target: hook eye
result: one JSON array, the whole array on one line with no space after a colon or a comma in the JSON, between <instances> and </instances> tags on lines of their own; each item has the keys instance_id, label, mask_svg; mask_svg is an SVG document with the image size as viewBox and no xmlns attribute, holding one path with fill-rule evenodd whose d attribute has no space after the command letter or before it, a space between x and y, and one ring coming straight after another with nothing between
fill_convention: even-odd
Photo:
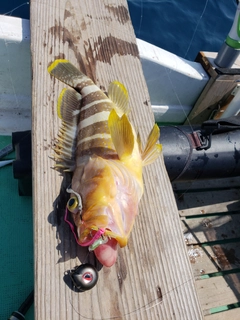
<instances>
[{"instance_id":1,"label":"hook eye","mask_svg":"<svg viewBox=\"0 0 240 320\"><path fill-rule=\"evenodd\" d=\"M77 197L75 196L74 196L70 198L67 203L67 207L69 211L75 214L77 214L79 210L79 202Z\"/></svg>"}]
</instances>

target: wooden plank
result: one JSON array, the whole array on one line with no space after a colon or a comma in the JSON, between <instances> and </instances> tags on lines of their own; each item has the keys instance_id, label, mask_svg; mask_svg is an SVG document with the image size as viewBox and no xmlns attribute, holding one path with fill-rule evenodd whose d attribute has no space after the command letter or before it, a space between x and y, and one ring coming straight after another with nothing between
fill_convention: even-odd
<instances>
[{"instance_id":1,"label":"wooden plank","mask_svg":"<svg viewBox=\"0 0 240 320\"><path fill-rule=\"evenodd\" d=\"M195 215L204 214L225 212L232 211L238 211L240 208L240 189L231 189L229 190L209 191L196 193L198 192L188 192L180 194L176 194L176 199L180 215L183 216Z\"/></svg>"},{"instance_id":2,"label":"wooden plank","mask_svg":"<svg viewBox=\"0 0 240 320\"><path fill-rule=\"evenodd\" d=\"M199 99L196 103L188 116L187 123L196 124L200 124L204 121L209 119L213 117L214 113L218 110L218 106L219 102L226 99L230 95L232 91L236 86L236 81L239 75L232 76L228 75L219 75L209 86L207 93L203 91Z\"/></svg>"},{"instance_id":3,"label":"wooden plank","mask_svg":"<svg viewBox=\"0 0 240 320\"><path fill-rule=\"evenodd\" d=\"M99 282L92 290L82 293L78 293L71 289L66 272L82 262L90 260L94 264L94 258L77 246L69 229L63 222L62 211L53 209L53 204L61 207L61 203L57 201L62 179L50 168L53 164L50 158L52 145L59 126L55 111L56 101L62 86L58 81L51 79L47 72L47 66L58 57L67 58L95 81L104 91L108 86L109 82L116 79L124 83L128 89L132 108L131 119L139 130L144 142L152 126L154 120L137 50L136 41L125 0L83 0L79 1L53 0L31 0L31 41L33 81L32 85L33 141L33 165L35 236L35 319L156 319L202 319L202 315L196 294L192 273L183 239L176 205L162 157L143 172L146 190L139 209L139 214L128 246L120 250L117 263L111 268L99 268ZM63 204L65 199L59 198Z\"/></svg>"},{"instance_id":4,"label":"wooden plank","mask_svg":"<svg viewBox=\"0 0 240 320\"><path fill-rule=\"evenodd\" d=\"M202 247L201 245L188 245L187 248L189 257L192 267L195 278L199 278L203 275L223 271L228 271L234 269L240 268L240 243L232 243L230 244L226 244L210 246L206 246Z\"/></svg>"},{"instance_id":5,"label":"wooden plank","mask_svg":"<svg viewBox=\"0 0 240 320\"><path fill-rule=\"evenodd\" d=\"M225 276L221 276L204 279L196 281L196 285L199 297L204 314L206 309L207 310L221 306L225 306L230 304L237 303L240 299L240 273L230 274Z\"/></svg>"},{"instance_id":6,"label":"wooden plank","mask_svg":"<svg viewBox=\"0 0 240 320\"><path fill-rule=\"evenodd\" d=\"M213 314L207 315L204 318L204 320L239 320L240 316L240 308L234 308L236 309L229 310L222 312L218 312Z\"/></svg>"},{"instance_id":7,"label":"wooden plank","mask_svg":"<svg viewBox=\"0 0 240 320\"><path fill-rule=\"evenodd\" d=\"M208 73L210 77L210 79L208 83L203 90L190 113L185 123L186 125L190 123L193 124L200 124L204 121L207 120L213 116L214 112L218 110L218 106L219 102L224 101L230 95L232 91L236 86L236 82L240 76L236 74L234 75L221 74L217 74L213 67L205 55L201 52L198 56L198 60L202 65Z\"/></svg>"},{"instance_id":8,"label":"wooden plank","mask_svg":"<svg viewBox=\"0 0 240 320\"><path fill-rule=\"evenodd\" d=\"M199 279L202 275L219 271L218 266L218 265L213 258L214 254L211 248L212 247L208 247L202 248L201 246L197 245L190 245L192 246L187 246L188 253L192 268L195 279Z\"/></svg>"},{"instance_id":9,"label":"wooden plank","mask_svg":"<svg viewBox=\"0 0 240 320\"><path fill-rule=\"evenodd\" d=\"M218 74L215 70L213 66L213 65L204 52L200 51L197 56L195 60L195 61L200 63L204 69L208 74L211 79L216 79L218 75Z\"/></svg>"},{"instance_id":10,"label":"wooden plank","mask_svg":"<svg viewBox=\"0 0 240 320\"><path fill-rule=\"evenodd\" d=\"M238 212L237 214L225 215L216 215L204 217L204 214L201 218L185 219L182 220L182 226L185 236L188 240L188 244L204 243L207 242L219 240L227 240L232 239L239 238L240 215Z\"/></svg>"}]
</instances>

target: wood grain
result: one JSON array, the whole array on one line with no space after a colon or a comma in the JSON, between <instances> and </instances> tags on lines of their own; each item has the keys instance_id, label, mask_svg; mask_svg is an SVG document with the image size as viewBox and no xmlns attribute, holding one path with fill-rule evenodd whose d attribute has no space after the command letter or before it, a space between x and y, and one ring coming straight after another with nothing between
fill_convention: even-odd
<instances>
[{"instance_id":1,"label":"wood grain","mask_svg":"<svg viewBox=\"0 0 240 320\"><path fill-rule=\"evenodd\" d=\"M196 281L196 286L205 320L214 320L219 319L223 320L234 319L238 319L240 314L239 301L240 297L239 284L240 251L239 232L239 177L234 178L199 181L199 180L183 183L178 183L174 184L174 188L182 223L182 227L187 247L189 258Z\"/></svg>"},{"instance_id":2,"label":"wood grain","mask_svg":"<svg viewBox=\"0 0 240 320\"><path fill-rule=\"evenodd\" d=\"M226 74L219 74L215 71L214 67L204 53L200 52L195 60L200 63L208 74L210 78L208 82L202 92L198 98L185 123L186 125L200 124L204 121L213 118L214 114L217 112L220 107L222 102L230 95L232 91L236 86L237 81L239 77L239 74L235 74L230 75Z\"/></svg>"},{"instance_id":3,"label":"wood grain","mask_svg":"<svg viewBox=\"0 0 240 320\"><path fill-rule=\"evenodd\" d=\"M240 290L239 273L234 274L230 274L223 277L222 276L205 279L196 281L197 288L199 293L199 297L203 308L203 310L217 307L221 306L225 306L229 304L238 303L240 296Z\"/></svg>"},{"instance_id":4,"label":"wood grain","mask_svg":"<svg viewBox=\"0 0 240 320\"><path fill-rule=\"evenodd\" d=\"M75 292L72 288L66 272L85 261L95 262L94 258L76 244L71 233L62 218L65 201L64 184L61 191L62 177L52 170L53 162L50 158L52 152L51 148L58 131L59 123L55 110L58 95L63 85L48 75L47 68L50 63L57 58L66 58L88 75L105 91L110 81L117 79L125 84L129 92L131 108L131 119L145 141L154 121L147 89L138 55L136 41L125 0L83 0L79 1L53 0L31 0L31 42L33 81L32 86L33 179L34 187L35 273L35 319L69 319L175 319L192 320L203 319L196 294L193 277L184 242L172 189L164 165L162 157L144 171L145 193L141 202L138 216L128 246L120 250L117 264L111 268L102 268L97 264L99 271L99 282L92 290L82 293Z\"/></svg>"},{"instance_id":5,"label":"wood grain","mask_svg":"<svg viewBox=\"0 0 240 320\"><path fill-rule=\"evenodd\" d=\"M206 216L206 218L203 214L201 218L186 219L182 219L182 223L183 231L187 237L190 233L191 237L188 236L188 245L193 244L201 243L205 243L218 240L218 241L222 241L232 239L236 239L238 242L240 234L239 233L240 215L238 213L230 215L224 214L220 215Z\"/></svg>"},{"instance_id":6,"label":"wood grain","mask_svg":"<svg viewBox=\"0 0 240 320\"><path fill-rule=\"evenodd\" d=\"M235 308L237 309L228 310L224 312L218 313L213 314L205 316L204 320L230 320L228 319L235 320L239 320L240 310L239 308Z\"/></svg>"}]
</instances>

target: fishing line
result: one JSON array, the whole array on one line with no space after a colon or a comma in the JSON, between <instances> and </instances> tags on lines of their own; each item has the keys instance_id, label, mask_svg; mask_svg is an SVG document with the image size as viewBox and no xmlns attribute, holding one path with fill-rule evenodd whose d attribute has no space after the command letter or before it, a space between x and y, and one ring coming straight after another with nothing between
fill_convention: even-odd
<instances>
[{"instance_id":1,"label":"fishing line","mask_svg":"<svg viewBox=\"0 0 240 320\"><path fill-rule=\"evenodd\" d=\"M85 319L90 320L100 320L104 319L107 320L122 319L122 317L124 317L135 314L136 313L139 311L144 310L149 310L157 306L162 303L163 303L163 298L187 283L193 280L193 278L190 278L177 286L174 288L166 292L166 293L155 299L134 310L122 315L118 316L114 316L106 318L103 315L103 318L95 318L82 315L76 308L73 304L73 302L70 297L70 294L69 297L69 302L75 312L80 316ZM156 302L155 304L151 306L154 302Z\"/></svg>"},{"instance_id":2,"label":"fishing line","mask_svg":"<svg viewBox=\"0 0 240 320\"><path fill-rule=\"evenodd\" d=\"M196 32L198 29L199 24L202 18L205 13L208 3L209 0L206 0L204 8L200 17L201 18L199 18L194 31L188 47L186 52L184 56L184 58L186 57L189 51L195 37Z\"/></svg>"},{"instance_id":3,"label":"fishing line","mask_svg":"<svg viewBox=\"0 0 240 320\"><path fill-rule=\"evenodd\" d=\"M190 127L193 134L194 131L193 127L189 119L188 115L185 111L178 95L177 91L176 91L172 81L171 76L170 78L171 70L169 73L169 69L165 67L166 73L171 84L174 94L178 101L180 105L185 117L185 121L187 121ZM200 16L198 20L195 28L191 39L189 43L188 47L184 56L184 60L185 59L190 49L194 39L200 23L206 11L209 0L206 0L204 7ZM184 191L177 199L179 199L187 192L191 189L190 187ZM194 178L195 181L198 178Z\"/></svg>"},{"instance_id":4,"label":"fishing line","mask_svg":"<svg viewBox=\"0 0 240 320\"><path fill-rule=\"evenodd\" d=\"M26 2L22 4L7 12L2 15L7 15L11 16L13 12L23 6L31 4L28 2Z\"/></svg>"},{"instance_id":5,"label":"fishing line","mask_svg":"<svg viewBox=\"0 0 240 320\"><path fill-rule=\"evenodd\" d=\"M190 121L188 115L185 111L181 102L178 94L173 84L171 77L170 78L171 71L169 71L169 69L165 67L165 70L172 87L174 94L177 99L187 121L193 133L193 131L194 131ZM184 59L188 53L190 49L192 44L195 37L195 35L198 29L199 24L202 18L205 13L208 3L209 0L206 0L203 10L197 23L191 39L188 47L184 56Z\"/></svg>"}]
</instances>

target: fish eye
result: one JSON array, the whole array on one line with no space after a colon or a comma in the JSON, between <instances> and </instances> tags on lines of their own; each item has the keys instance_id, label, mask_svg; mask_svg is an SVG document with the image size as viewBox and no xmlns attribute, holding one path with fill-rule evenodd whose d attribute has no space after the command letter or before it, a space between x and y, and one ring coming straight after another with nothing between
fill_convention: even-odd
<instances>
[{"instance_id":1,"label":"fish eye","mask_svg":"<svg viewBox=\"0 0 240 320\"><path fill-rule=\"evenodd\" d=\"M75 196L72 197L68 200L67 207L69 211L76 214L79 210L79 202L77 197Z\"/></svg>"}]
</instances>

